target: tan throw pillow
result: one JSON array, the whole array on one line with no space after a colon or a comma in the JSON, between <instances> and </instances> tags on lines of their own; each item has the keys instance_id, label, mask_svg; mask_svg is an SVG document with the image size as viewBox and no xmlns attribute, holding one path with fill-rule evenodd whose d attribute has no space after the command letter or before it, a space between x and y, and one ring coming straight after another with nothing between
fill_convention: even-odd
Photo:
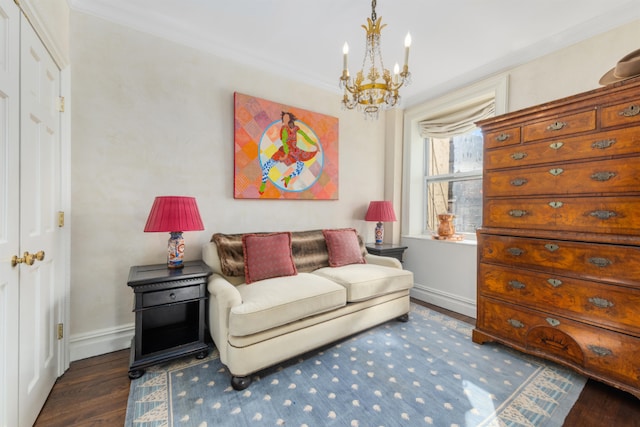
<instances>
[{"instance_id":1,"label":"tan throw pillow","mask_svg":"<svg viewBox=\"0 0 640 427\"><path fill-rule=\"evenodd\" d=\"M351 228L343 229L323 230L326 241L329 258L329 264L332 268L351 264L362 264L366 262L363 256L357 233L355 229Z\"/></svg>"},{"instance_id":2,"label":"tan throw pillow","mask_svg":"<svg viewBox=\"0 0 640 427\"><path fill-rule=\"evenodd\" d=\"M242 241L245 269L244 267L245 281L248 284L261 280L276 277L297 275L297 270L292 257L291 242L291 232L283 232L282 233L260 234L246 234L242 236Z\"/></svg>"}]
</instances>

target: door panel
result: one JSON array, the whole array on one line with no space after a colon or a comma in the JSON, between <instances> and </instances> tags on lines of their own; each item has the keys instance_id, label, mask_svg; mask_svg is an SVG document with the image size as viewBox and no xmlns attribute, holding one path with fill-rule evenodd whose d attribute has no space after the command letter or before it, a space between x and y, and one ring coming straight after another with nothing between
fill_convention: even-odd
<instances>
[{"instance_id":1,"label":"door panel","mask_svg":"<svg viewBox=\"0 0 640 427\"><path fill-rule=\"evenodd\" d=\"M60 90L60 73L52 59L24 17L21 23L21 45L20 168L20 251L33 254L44 251L44 259L35 261L32 265L20 264L20 374L19 401L20 425L30 425L34 422L56 379L58 370L58 341L55 333L59 317L58 296L63 285L57 274L57 257L60 249L62 236L56 225L56 216L60 206L60 122L57 101Z\"/></svg>"},{"instance_id":2,"label":"door panel","mask_svg":"<svg viewBox=\"0 0 640 427\"><path fill-rule=\"evenodd\" d=\"M12 256L19 255L19 230L17 226L19 221L19 60L19 14L17 6L10 0L0 0L0 427L18 426L18 397L16 391L18 387L18 332L19 313L18 309L19 293L19 267L10 265Z\"/></svg>"}]
</instances>

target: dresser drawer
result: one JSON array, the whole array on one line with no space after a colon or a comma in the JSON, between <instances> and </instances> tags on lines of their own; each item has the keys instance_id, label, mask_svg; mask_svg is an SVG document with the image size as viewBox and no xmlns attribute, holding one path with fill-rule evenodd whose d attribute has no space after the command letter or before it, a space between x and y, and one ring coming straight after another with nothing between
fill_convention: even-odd
<instances>
[{"instance_id":1,"label":"dresser drawer","mask_svg":"<svg viewBox=\"0 0 640 427\"><path fill-rule=\"evenodd\" d=\"M640 289L634 289L562 276L548 272L539 272L480 263L478 273L478 292L482 295L504 300L536 309L547 310L553 306L553 311L561 315L622 332L631 333L640 336Z\"/></svg>"},{"instance_id":2,"label":"dresser drawer","mask_svg":"<svg viewBox=\"0 0 640 427\"><path fill-rule=\"evenodd\" d=\"M633 123L640 123L640 97L638 99L621 104L616 105L603 108L601 114L601 127L608 127Z\"/></svg>"},{"instance_id":3,"label":"dresser drawer","mask_svg":"<svg viewBox=\"0 0 640 427\"><path fill-rule=\"evenodd\" d=\"M555 196L528 198L486 199L483 206L483 226L487 227L510 228L524 228L538 230L545 230L585 232L634 236L640 236L640 222L636 216L640 209L640 197L629 196L625 197L571 197L559 195Z\"/></svg>"},{"instance_id":4,"label":"dresser drawer","mask_svg":"<svg viewBox=\"0 0 640 427\"><path fill-rule=\"evenodd\" d=\"M521 143L521 136L520 127L513 127L515 128L505 129L488 133L484 135L484 143L486 148L502 147Z\"/></svg>"},{"instance_id":5,"label":"dresser drawer","mask_svg":"<svg viewBox=\"0 0 640 427\"><path fill-rule=\"evenodd\" d=\"M586 325L566 318L495 301L488 298L482 301L483 317L479 329L515 342L527 351L588 369L592 374L601 375L637 389L640 379L640 358L636 356L640 345L640 338Z\"/></svg>"},{"instance_id":6,"label":"dresser drawer","mask_svg":"<svg viewBox=\"0 0 640 427\"><path fill-rule=\"evenodd\" d=\"M484 176L486 197L526 195L560 194L612 193L635 192L640 190L640 156L622 159L605 160L568 164L558 164L522 169L511 169L499 171L487 171Z\"/></svg>"},{"instance_id":7,"label":"dresser drawer","mask_svg":"<svg viewBox=\"0 0 640 427\"><path fill-rule=\"evenodd\" d=\"M522 132L524 142L551 138L593 130L596 128L596 109L575 114L567 115L545 120L540 122L525 125Z\"/></svg>"},{"instance_id":8,"label":"dresser drawer","mask_svg":"<svg viewBox=\"0 0 640 427\"><path fill-rule=\"evenodd\" d=\"M189 286L187 287L170 289L161 291L142 293L142 307L149 307L185 301L193 299L197 299L201 297L200 286Z\"/></svg>"},{"instance_id":9,"label":"dresser drawer","mask_svg":"<svg viewBox=\"0 0 640 427\"><path fill-rule=\"evenodd\" d=\"M594 280L624 285L635 288L640 288L640 247L591 243L494 235L479 233L478 238L479 262L515 267L520 267L542 272L562 275L589 280Z\"/></svg>"},{"instance_id":10,"label":"dresser drawer","mask_svg":"<svg viewBox=\"0 0 640 427\"><path fill-rule=\"evenodd\" d=\"M640 143L640 126L613 131L603 132L576 137L557 138L548 141L531 143L491 150L486 150L484 157L484 166L486 170L493 169L529 166L550 163L554 163L601 158L610 158L614 156L637 154Z\"/></svg>"}]
</instances>

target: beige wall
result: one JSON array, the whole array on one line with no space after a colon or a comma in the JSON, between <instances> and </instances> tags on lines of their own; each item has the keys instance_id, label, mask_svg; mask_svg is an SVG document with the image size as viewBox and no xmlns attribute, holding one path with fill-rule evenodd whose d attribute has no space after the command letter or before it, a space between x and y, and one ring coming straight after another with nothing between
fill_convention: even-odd
<instances>
[{"instance_id":1,"label":"beige wall","mask_svg":"<svg viewBox=\"0 0 640 427\"><path fill-rule=\"evenodd\" d=\"M382 198L384 191L384 120L366 123L359 113L341 110L340 95L303 85L145 34L85 14L71 12L72 110L72 165L71 322L72 360L74 356L73 344L98 332L108 333L132 322L132 290L126 286L129 266L165 262L168 233L144 233L143 228L154 198L158 195L187 195L196 196L206 231L185 233L187 259L199 259L201 247L214 232L239 232L289 230L336 227L355 227L366 236L373 236L372 225L363 221L368 201ZM339 201L234 200L233 195L233 95L235 91L338 117L339 121Z\"/></svg>"},{"instance_id":2,"label":"beige wall","mask_svg":"<svg viewBox=\"0 0 640 427\"><path fill-rule=\"evenodd\" d=\"M636 21L535 60L509 71L510 85L509 110L513 111L594 89L600 87L598 83L601 76L610 69L624 56L640 47L640 21Z\"/></svg>"}]
</instances>

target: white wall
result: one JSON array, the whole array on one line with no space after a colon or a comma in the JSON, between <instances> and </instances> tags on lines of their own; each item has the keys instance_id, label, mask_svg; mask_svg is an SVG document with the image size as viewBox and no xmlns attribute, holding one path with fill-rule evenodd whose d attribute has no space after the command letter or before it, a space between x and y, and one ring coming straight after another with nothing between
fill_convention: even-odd
<instances>
[{"instance_id":1,"label":"white wall","mask_svg":"<svg viewBox=\"0 0 640 427\"><path fill-rule=\"evenodd\" d=\"M513 111L597 88L599 78L621 58L638 47L640 36L640 20L532 61L502 73L509 76L509 96L507 111ZM476 272L477 264L475 243L467 242L463 243L435 241L417 231L414 224L402 223L403 234L401 242L408 247L405 256L405 268L414 271L415 283L412 296L463 314L475 317L476 307ZM411 203L404 188L403 219L407 217ZM405 137L404 144L412 143Z\"/></svg>"},{"instance_id":2,"label":"white wall","mask_svg":"<svg viewBox=\"0 0 640 427\"><path fill-rule=\"evenodd\" d=\"M339 92L330 93L232 62L84 14L71 12L72 112L72 131L71 356L73 360L128 346L132 331L132 291L126 284L130 266L166 262L166 244L168 233L144 233L143 228L154 198L158 195L187 195L196 197L206 231L185 233L187 260L200 258L202 246L214 232L239 232L289 230L337 227L355 227L368 238L373 236L373 225L362 221L369 201L381 199L384 193L384 121L366 122L358 112L341 110ZM339 121L339 201L237 200L233 199L233 95L235 91L338 117Z\"/></svg>"}]
</instances>

